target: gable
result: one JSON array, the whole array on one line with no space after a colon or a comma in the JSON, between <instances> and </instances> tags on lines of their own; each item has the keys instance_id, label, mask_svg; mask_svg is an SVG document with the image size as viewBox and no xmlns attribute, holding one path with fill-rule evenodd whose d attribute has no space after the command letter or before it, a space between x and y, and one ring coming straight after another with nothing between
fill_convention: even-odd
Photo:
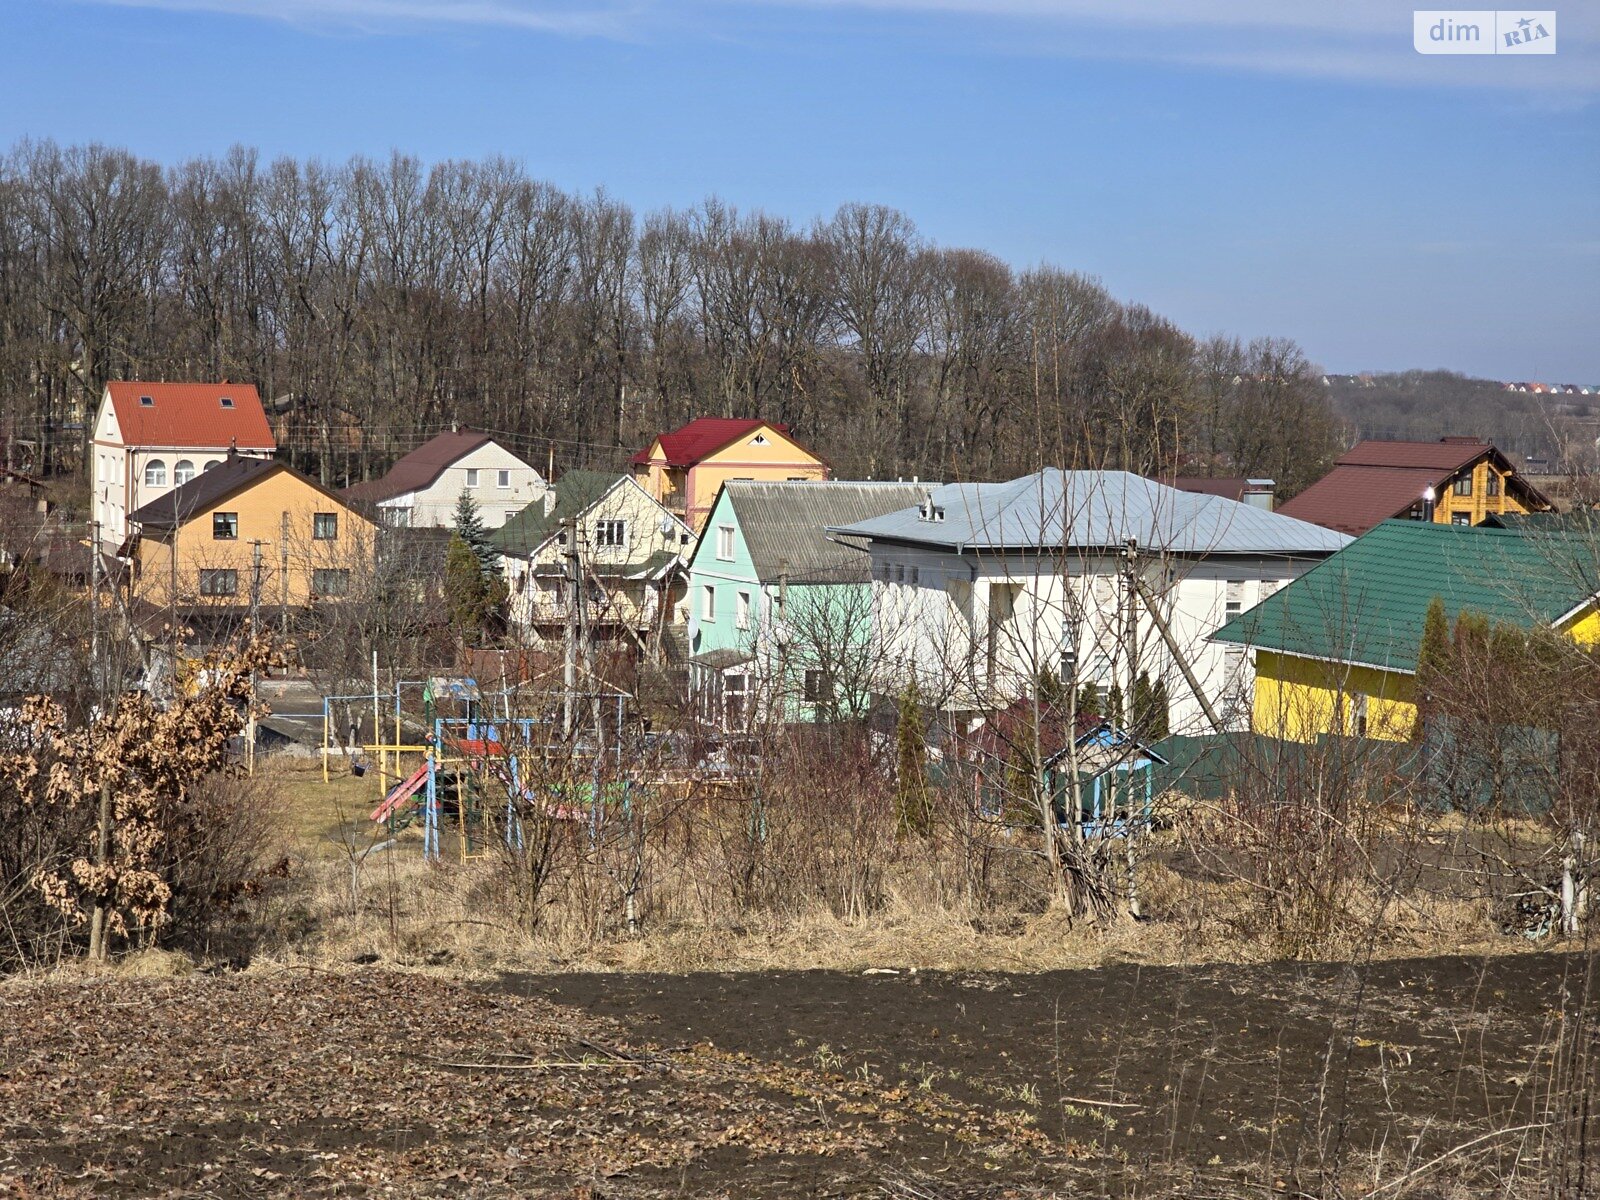
<instances>
[{"instance_id":1,"label":"gable","mask_svg":"<svg viewBox=\"0 0 1600 1200\"><path fill-rule=\"evenodd\" d=\"M773 464L821 465L820 461L786 434L774 426L764 423L756 429L742 433L718 449L704 455L696 465Z\"/></svg>"}]
</instances>

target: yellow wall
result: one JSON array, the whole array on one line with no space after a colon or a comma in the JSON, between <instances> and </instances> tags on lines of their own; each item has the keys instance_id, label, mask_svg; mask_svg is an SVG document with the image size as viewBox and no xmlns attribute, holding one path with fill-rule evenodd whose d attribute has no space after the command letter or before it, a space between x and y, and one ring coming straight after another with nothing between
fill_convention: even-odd
<instances>
[{"instance_id":1,"label":"yellow wall","mask_svg":"<svg viewBox=\"0 0 1600 1200\"><path fill-rule=\"evenodd\" d=\"M1256 652L1256 676L1252 726L1256 732L1289 740L1311 741L1323 733L1359 733L1356 718L1362 700L1366 702L1366 736L1386 740L1409 739L1415 722L1414 683L1412 675L1325 662L1262 650Z\"/></svg>"},{"instance_id":2,"label":"yellow wall","mask_svg":"<svg viewBox=\"0 0 1600 1200\"><path fill-rule=\"evenodd\" d=\"M651 463L635 467L636 479L659 503L684 514L686 522L698 533L703 528L721 485L731 479L782 481L799 478L825 481L828 473L825 463L769 425L763 425L684 471L667 468L659 442L651 446ZM767 445L752 444L757 435L765 436Z\"/></svg>"},{"instance_id":3,"label":"yellow wall","mask_svg":"<svg viewBox=\"0 0 1600 1200\"><path fill-rule=\"evenodd\" d=\"M312 598L313 572L318 569L350 570L350 595L358 593L373 561L375 530L373 523L289 471L281 470L199 512L177 530L176 594L177 604L228 607L250 604L255 540L261 540L261 602L264 606L303 605ZM139 541L135 594L156 607L172 603L174 574L171 540L144 537ZM232 596L201 595L200 571L229 568L237 572L237 593ZM313 514L321 512L338 514L338 537L330 541L313 538ZM238 513L238 537L232 541L213 537L213 515L218 512Z\"/></svg>"},{"instance_id":4,"label":"yellow wall","mask_svg":"<svg viewBox=\"0 0 1600 1200\"><path fill-rule=\"evenodd\" d=\"M1416 720L1415 683L1413 674L1325 662L1258 649L1252 723L1255 732L1294 741L1311 741L1321 734L1357 734L1355 717L1364 698L1367 736L1383 740L1404 740L1410 738ZM1563 625L1562 632L1584 646L1600 643L1600 609L1592 606Z\"/></svg>"},{"instance_id":5,"label":"yellow wall","mask_svg":"<svg viewBox=\"0 0 1600 1200\"><path fill-rule=\"evenodd\" d=\"M1475 526L1490 515L1519 514L1529 510L1508 494L1510 474L1498 471L1491 461L1485 460L1471 469L1472 494L1460 497L1453 492L1453 481L1446 483L1436 501L1434 516L1436 523L1451 524L1456 514L1465 514ZM1487 494L1488 482L1492 474L1499 481L1499 494L1494 497Z\"/></svg>"}]
</instances>

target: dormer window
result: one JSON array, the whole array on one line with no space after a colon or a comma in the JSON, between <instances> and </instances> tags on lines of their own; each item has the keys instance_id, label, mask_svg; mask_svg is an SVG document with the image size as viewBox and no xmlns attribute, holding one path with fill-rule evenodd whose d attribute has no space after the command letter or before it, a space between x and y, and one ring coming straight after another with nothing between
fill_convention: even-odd
<instances>
[{"instance_id":1,"label":"dormer window","mask_svg":"<svg viewBox=\"0 0 1600 1200\"><path fill-rule=\"evenodd\" d=\"M945 519L945 510L943 506L934 504L931 499L924 502L919 511L920 519L927 522L942 523Z\"/></svg>"},{"instance_id":2,"label":"dormer window","mask_svg":"<svg viewBox=\"0 0 1600 1200\"><path fill-rule=\"evenodd\" d=\"M141 407L154 407L154 401L152 396L144 395L139 398L139 403Z\"/></svg>"},{"instance_id":3,"label":"dormer window","mask_svg":"<svg viewBox=\"0 0 1600 1200\"><path fill-rule=\"evenodd\" d=\"M220 398L220 406L225 409L230 409L234 408L234 400L230 397L224 396Z\"/></svg>"}]
</instances>

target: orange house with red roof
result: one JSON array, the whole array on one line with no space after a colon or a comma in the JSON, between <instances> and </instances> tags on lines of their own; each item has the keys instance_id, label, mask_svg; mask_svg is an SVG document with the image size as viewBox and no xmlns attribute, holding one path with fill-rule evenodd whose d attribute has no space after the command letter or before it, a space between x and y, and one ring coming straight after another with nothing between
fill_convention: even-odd
<instances>
[{"instance_id":1,"label":"orange house with red roof","mask_svg":"<svg viewBox=\"0 0 1600 1200\"><path fill-rule=\"evenodd\" d=\"M255 385L233 383L171 383L109 381L96 416L91 453L92 520L99 522L102 544L111 551L128 541L130 513L162 498L206 470L221 464L232 451L241 456L270 460L277 446Z\"/></svg>"},{"instance_id":2,"label":"orange house with red roof","mask_svg":"<svg viewBox=\"0 0 1600 1200\"><path fill-rule=\"evenodd\" d=\"M826 480L830 472L826 463L791 437L787 425L762 420L701 417L669 433L659 434L647 448L634 455L631 461L636 482L667 509L683 514L684 521L699 534L710 513L722 484L731 480L789 481Z\"/></svg>"}]
</instances>

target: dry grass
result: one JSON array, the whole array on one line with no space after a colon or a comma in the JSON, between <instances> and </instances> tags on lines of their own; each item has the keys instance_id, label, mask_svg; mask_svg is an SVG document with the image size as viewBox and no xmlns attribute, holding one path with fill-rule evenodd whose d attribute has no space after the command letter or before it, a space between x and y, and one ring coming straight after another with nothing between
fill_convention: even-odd
<instances>
[{"instance_id":1,"label":"dry grass","mask_svg":"<svg viewBox=\"0 0 1600 1200\"><path fill-rule=\"evenodd\" d=\"M352 858L389 835L365 818L380 796L375 778L338 773L324 785L317 762L278 760L264 773L286 815L284 837L295 864L289 887L263 900L259 916L270 932L258 954L264 961L329 964L373 957L389 963L459 975L514 969L648 971L895 968L1032 971L1091 967L1120 962L1163 964L1264 961L1272 956L1269 942L1249 932L1260 919L1249 887L1237 881L1213 881L1176 868L1183 847L1173 833L1147 838L1138 883L1147 921L1070 922L1023 887L1006 904L977 911L961 901L949 877L916 856L884 865L881 902L865 917L843 917L821 900L769 909L743 908L707 889L715 851L701 845L692 860L655 850L640 935L623 932L617 900L596 871L584 903L563 896L543 908L537 929L529 930L510 898L505 865L493 857L465 863L451 861L452 833L446 828L444 864L424 864L417 830L403 830L394 849L366 856L357 869L358 902L352 899ZM1364 894L1353 907L1359 918L1319 956L1399 957L1463 951L1511 954L1535 948L1530 942L1497 934L1484 901L1418 892L1399 897ZM1441 818L1441 833L1449 833L1459 818Z\"/></svg>"}]
</instances>

